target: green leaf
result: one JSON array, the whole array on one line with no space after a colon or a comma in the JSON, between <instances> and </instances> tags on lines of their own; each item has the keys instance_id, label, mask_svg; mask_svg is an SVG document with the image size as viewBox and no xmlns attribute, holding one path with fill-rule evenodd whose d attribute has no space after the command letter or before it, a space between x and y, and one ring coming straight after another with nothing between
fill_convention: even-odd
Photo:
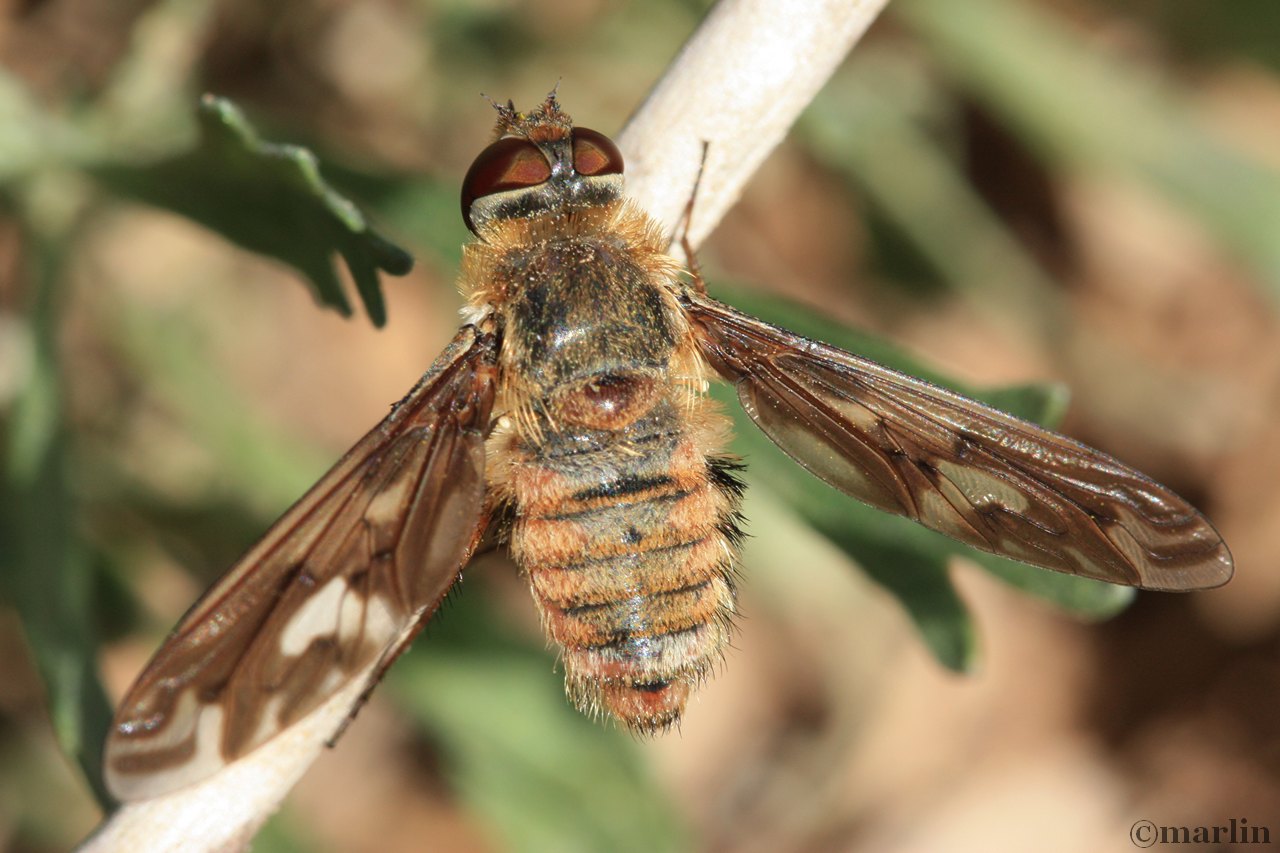
<instances>
[{"instance_id":1,"label":"green leaf","mask_svg":"<svg viewBox=\"0 0 1280 853\"><path fill-rule=\"evenodd\" d=\"M6 183L27 173L48 154L49 135L47 131L52 119L37 109L30 94L19 78L0 69L0 184Z\"/></svg>"},{"instance_id":2,"label":"green leaf","mask_svg":"<svg viewBox=\"0 0 1280 853\"><path fill-rule=\"evenodd\" d=\"M1280 241L1276 241L1274 223L1280 220L1280 171L1267 166L1210 132L1190 101L1156 82L1149 73L1099 49L1097 41L1080 37L1031 4L1004 0L905 0L892 6L897 17L925 41L948 71L1058 169L1086 169L1144 181L1199 218L1204 226L1251 264L1275 294L1280 296Z\"/></svg>"},{"instance_id":3,"label":"green leaf","mask_svg":"<svg viewBox=\"0 0 1280 853\"><path fill-rule=\"evenodd\" d=\"M379 208L386 220L402 233L414 235L415 243L433 260L440 279L448 284L456 299L456 289L452 289L452 280L461 262L463 245L472 238L460 217L458 180L415 179L401 182L394 192L388 194Z\"/></svg>"},{"instance_id":4,"label":"green leaf","mask_svg":"<svg viewBox=\"0 0 1280 853\"><path fill-rule=\"evenodd\" d=\"M14 606L46 689L54 732L64 752L76 760L101 805L110 801L101 782L101 746L112 717L110 704L96 673L97 640L93 633L96 574L88 548L77 529L78 506L69 486L72 465L62 411L62 385L56 345L57 315L56 263L48 241L37 238L31 263L39 272L30 316L34 339L32 368L14 402L4 438L3 470L0 474L0 589Z\"/></svg>"},{"instance_id":5,"label":"green leaf","mask_svg":"<svg viewBox=\"0 0 1280 853\"><path fill-rule=\"evenodd\" d=\"M767 438L745 414L731 388L718 384L711 392L734 420L733 452L745 460L750 488L767 488L791 507L801 518L855 561L864 572L896 598L913 621L931 653L946 668L961 672L969 670L976 659L976 638L972 620L948 577L946 559L950 550L944 538L905 519L883 513L838 492L798 465Z\"/></svg>"},{"instance_id":6,"label":"green leaf","mask_svg":"<svg viewBox=\"0 0 1280 853\"><path fill-rule=\"evenodd\" d=\"M1101 618L1114 614L1132 599L1132 590L1028 566L972 549L908 520L883 513L842 494L817 479L775 447L741 410L731 389L717 388L715 393L735 419L735 450L748 461L748 474L754 484L769 488L789 503L811 525L854 559L868 575L901 601L933 654L945 666L959 672L970 668L976 656L975 633L968 614L947 575L947 562L951 556L964 556L1015 587L1087 618ZM737 307L806 336L826 342L951 389L1027 419L1052 424L1065 408L1067 393L1060 384L1024 385L992 390L975 390L926 368L881 339L843 327L785 300L717 286L715 292Z\"/></svg>"},{"instance_id":7,"label":"green leaf","mask_svg":"<svg viewBox=\"0 0 1280 853\"><path fill-rule=\"evenodd\" d=\"M962 555L976 562L992 574L1019 590L1047 601L1082 618L1100 621L1116 615L1131 604L1136 593L1133 588L1046 570L976 550L970 550Z\"/></svg>"},{"instance_id":8,"label":"green leaf","mask_svg":"<svg viewBox=\"0 0 1280 853\"><path fill-rule=\"evenodd\" d=\"M974 188L948 141L953 134L936 132L935 124L945 124L932 112L952 116L934 102L945 101L934 83L913 63L898 53L872 46L862 50L830 82L799 122L797 133L817 159L847 179L872 204L871 211L891 226L940 278L988 321L1016 328L1032 326L1037 334L1052 340L1061 334L1061 290Z\"/></svg>"},{"instance_id":9,"label":"green leaf","mask_svg":"<svg viewBox=\"0 0 1280 853\"><path fill-rule=\"evenodd\" d=\"M716 296L744 311L807 337L831 344L891 368L941 386L996 407L1017 417L1052 426L1064 413L1069 397L1069 391L1059 383L1039 383L1009 386L993 389L979 389L953 379L917 360L883 338L838 324L795 302L738 287L716 284L712 288Z\"/></svg>"},{"instance_id":10,"label":"green leaf","mask_svg":"<svg viewBox=\"0 0 1280 853\"><path fill-rule=\"evenodd\" d=\"M1174 45L1170 48L1163 45L1160 52L1184 62L1187 54L1229 65L1251 60L1270 64L1273 71L1280 69L1280 42L1274 36L1280 29L1280 5L1271 0L1234 0L1230 3L1198 4L1176 3L1150 3L1145 0L1113 0L1109 14L1119 14L1128 26L1135 26L1155 32Z\"/></svg>"},{"instance_id":11,"label":"green leaf","mask_svg":"<svg viewBox=\"0 0 1280 853\"><path fill-rule=\"evenodd\" d=\"M271 518L306 491L333 461L328 454L271 425L248 404L225 374L210 364L205 333L195 318L186 314L156 314L123 304L114 313L110 332L113 344L132 362L132 366L164 404L182 418L183 429L219 460L217 487L243 499L245 506Z\"/></svg>"},{"instance_id":12,"label":"green leaf","mask_svg":"<svg viewBox=\"0 0 1280 853\"><path fill-rule=\"evenodd\" d=\"M256 853L307 853L313 851L326 849L308 834L306 825L287 805L284 810L271 816L253 839L252 850Z\"/></svg>"},{"instance_id":13,"label":"green leaf","mask_svg":"<svg viewBox=\"0 0 1280 853\"><path fill-rule=\"evenodd\" d=\"M613 725L601 725L575 710L565 699L562 677L542 644L503 630L502 619L473 588L455 596L428 628L428 638L394 667L388 677L402 702L440 742L454 784L471 809L502 838L502 849L530 851L671 851L691 848L687 833L661 787L647 771L633 739Z\"/></svg>"},{"instance_id":14,"label":"green leaf","mask_svg":"<svg viewBox=\"0 0 1280 853\"><path fill-rule=\"evenodd\" d=\"M412 268L413 258L374 229L357 207L323 180L316 155L304 147L263 141L234 104L223 98L204 96L199 109L201 140L192 151L152 164L137 166L98 167L93 173L118 192L187 216L249 250L271 256L295 268L312 282L318 301L348 316L352 310L332 264L335 251L343 257L371 322L381 326L387 317L377 272L403 276Z\"/></svg>"}]
</instances>

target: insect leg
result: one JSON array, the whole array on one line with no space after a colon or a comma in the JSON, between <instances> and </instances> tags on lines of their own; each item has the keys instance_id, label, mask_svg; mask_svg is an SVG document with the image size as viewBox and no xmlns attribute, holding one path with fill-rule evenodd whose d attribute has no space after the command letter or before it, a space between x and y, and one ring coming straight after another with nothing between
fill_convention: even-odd
<instances>
[{"instance_id":1,"label":"insect leg","mask_svg":"<svg viewBox=\"0 0 1280 853\"><path fill-rule=\"evenodd\" d=\"M438 609L439 603L433 607L424 608L393 645L386 649L381 659L377 662L369 676L365 687L353 704L337 729L326 742L327 748L333 748L370 698L375 688L380 684L389 668L412 644Z\"/></svg>"},{"instance_id":2,"label":"insect leg","mask_svg":"<svg viewBox=\"0 0 1280 853\"><path fill-rule=\"evenodd\" d=\"M683 212L680 230L680 243L686 257L689 272L693 280L693 285L697 292L706 295L706 286L695 251L689 239L689 232L697 191L702 180L709 146L709 142L704 139L697 174L687 202Z\"/></svg>"}]
</instances>

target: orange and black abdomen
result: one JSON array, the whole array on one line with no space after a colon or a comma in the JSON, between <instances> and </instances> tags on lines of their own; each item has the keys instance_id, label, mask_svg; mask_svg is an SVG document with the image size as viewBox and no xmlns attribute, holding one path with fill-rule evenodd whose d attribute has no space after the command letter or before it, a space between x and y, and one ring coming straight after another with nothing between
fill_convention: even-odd
<instances>
[{"instance_id":1,"label":"orange and black abdomen","mask_svg":"<svg viewBox=\"0 0 1280 853\"><path fill-rule=\"evenodd\" d=\"M516 448L510 483L518 512L511 539L512 553L528 574L549 635L562 647L568 693L577 706L589 712L607 711L636 731L656 732L678 721L691 690L718 661L728 640L734 605L733 571L739 486L727 462L716 459L684 406L663 395L643 415L620 429L567 428Z\"/></svg>"}]
</instances>

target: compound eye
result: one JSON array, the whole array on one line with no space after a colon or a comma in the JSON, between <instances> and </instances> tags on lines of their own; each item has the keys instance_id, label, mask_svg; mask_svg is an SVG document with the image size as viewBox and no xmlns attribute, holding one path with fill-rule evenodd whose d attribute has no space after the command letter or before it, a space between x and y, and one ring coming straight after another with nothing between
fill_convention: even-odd
<instances>
[{"instance_id":1,"label":"compound eye","mask_svg":"<svg viewBox=\"0 0 1280 853\"><path fill-rule=\"evenodd\" d=\"M498 140L487 147L478 155L466 174L462 186L461 209L468 228L474 232L470 212L473 202L479 198L504 191L532 187L543 183L551 177L551 166L536 145L525 139L511 137Z\"/></svg>"},{"instance_id":2,"label":"compound eye","mask_svg":"<svg viewBox=\"0 0 1280 853\"><path fill-rule=\"evenodd\" d=\"M585 176L620 174L624 171L623 157L615 143L605 135L591 129L578 127L573 130L573 157L574 169L577 174Z\"/></svg>"}]
</instances>

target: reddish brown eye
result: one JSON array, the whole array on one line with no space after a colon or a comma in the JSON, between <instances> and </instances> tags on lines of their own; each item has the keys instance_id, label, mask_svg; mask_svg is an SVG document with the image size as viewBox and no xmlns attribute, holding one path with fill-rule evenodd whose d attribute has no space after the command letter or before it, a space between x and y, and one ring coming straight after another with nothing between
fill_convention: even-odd
<instances>
[{"instance_id":1,"label":"reddish brown eye","mask_svg":"<svg viewBox=\"0 0 1280 853\"><path fill-rule=\"evenodd\" d=\"M478 155L465 176L462 187L461 205L463 218L471 229L470 208L476 199L503 191L535 186L545 182L551 177L551 168L546 158L534 144L524 139L511 137L498 140L487 147Z\"/></svg>"},{"instance_id":2,"label":"reddish brown eye","mask_svg":"<svg viewBox=\"0 0 1280 853\"><path fill-rule=\"evenodd\" d=\"M573 132L573 159L575 171L580 175L589 176L623 173L623 159L620 151L613 141L599 132L585 128L575 128Z\"/></svg>"}]
</instances>

